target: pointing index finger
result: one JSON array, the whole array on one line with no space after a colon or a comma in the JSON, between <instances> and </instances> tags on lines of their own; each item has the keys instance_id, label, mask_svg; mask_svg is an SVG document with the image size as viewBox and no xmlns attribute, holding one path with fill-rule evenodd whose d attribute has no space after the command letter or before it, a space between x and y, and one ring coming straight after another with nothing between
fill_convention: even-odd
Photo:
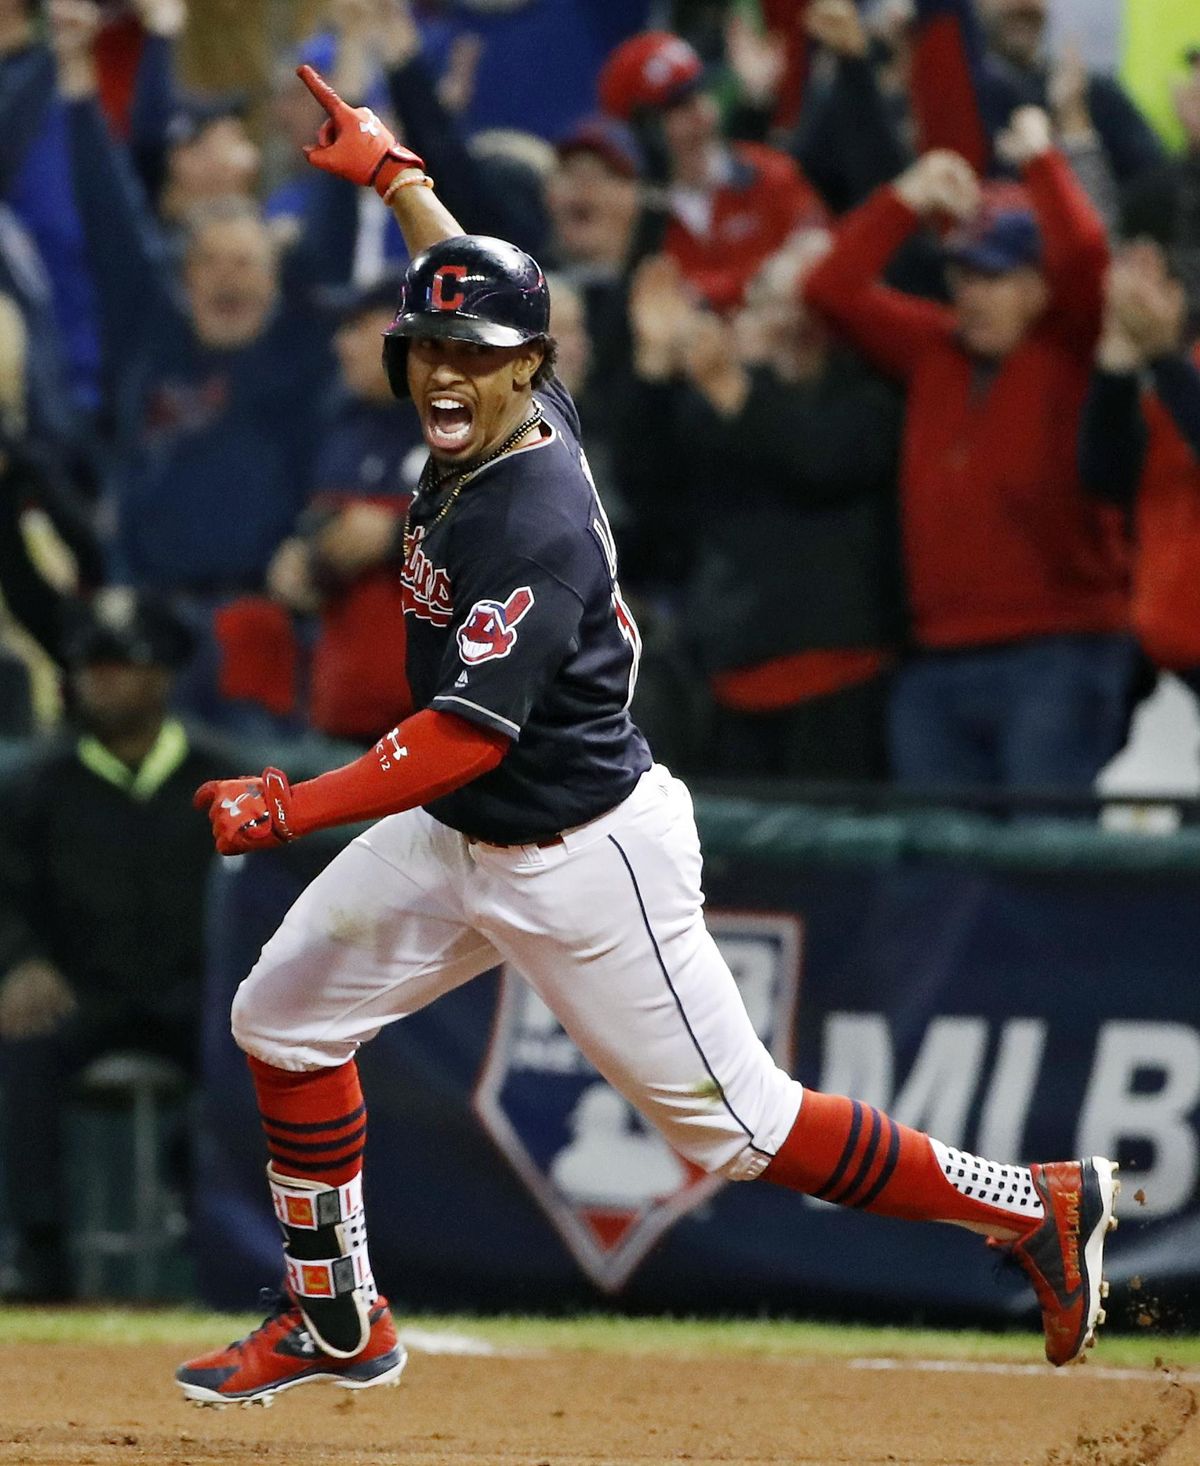
<instances>
[{"instance_id":1,"label":"pointing index finger","mask_svg":"<svg viewBox=\"0 0 1200 1466\"><path fill-rule=\"evenodd\" d=\"M297 68L297 75L328 114L334 117L347 110L347 105L338 94L312 66L305 64Z\"/></svg>"}]
</instances>

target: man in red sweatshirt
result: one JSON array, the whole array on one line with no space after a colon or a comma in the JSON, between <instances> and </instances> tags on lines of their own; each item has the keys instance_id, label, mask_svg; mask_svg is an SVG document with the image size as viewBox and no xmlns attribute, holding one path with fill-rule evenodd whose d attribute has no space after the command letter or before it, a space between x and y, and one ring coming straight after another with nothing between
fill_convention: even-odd
<instances>
[{"instance_id":1,"label":"man in red sweatshirt","mask_svg":"<svg viewBox=\"0 0 1200 1466\"><path fill-rule=\"evenodd\" d=\"M667 32L651 31L634 36L615 48L597 81L601 108L611 117L633 124L643 139L651 172L665 173L668 222L662 248L677 261L687 280L712 308L724 312L740 304L745 287L761 265L800 227L826 224L829 213L788 155L757 143L724 141L717 102L707 89L703 62L688 42Z\"/></svg>"},{"instance_id":2,"label":"man in red sweatshirt","mask_svg":"<svg viewBox=\"0 0 1200 1466\"><path fill-rule=\"evenodd\" d=\"M1128 635L1127 557L1119 518L1084 494L1076 466L1076 438L1100 322L1107 251L1103 226L1052 143L1046 114L1029 107L1017 113L1001 145L1023 174L1024 196L985 202L970 166L953 152L931 152L846 219L833 251L808 279L806 298L876 364L906 382L908 392L901 476L902 528L915 653L896 679L888 721L893 774L905 784L1084 790L1125 741L1137 656ZM951 306L900 295L877 280L891 255L926 219L958 221L949 241Z\"/></svg>"}]
</instances>

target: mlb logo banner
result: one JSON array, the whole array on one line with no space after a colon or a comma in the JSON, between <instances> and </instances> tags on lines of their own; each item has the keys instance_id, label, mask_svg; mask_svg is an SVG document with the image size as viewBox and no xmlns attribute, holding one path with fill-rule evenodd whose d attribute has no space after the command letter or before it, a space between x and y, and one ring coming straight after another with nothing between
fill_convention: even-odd
<instances>
[{"instance_id":1,"label":"mlb logo banner","mask_svg":"<svg viewBox=\"0 0 1200 1466\"><path fill-rule=\"evenodd\" d=\"M480 1120L546 1213L585 1274L606 1293L620 1292L654 1244L677 1220L709 1199L726 1183L679 1156L585 1058L544 1003L514 969L504 967L490 1050L473 1099ZM800 975L801 925L792 914L708 913L707 924L733 974L756 1032L781 1067L792 1071L794 1022Z\"/></svg>"}]
</instances>

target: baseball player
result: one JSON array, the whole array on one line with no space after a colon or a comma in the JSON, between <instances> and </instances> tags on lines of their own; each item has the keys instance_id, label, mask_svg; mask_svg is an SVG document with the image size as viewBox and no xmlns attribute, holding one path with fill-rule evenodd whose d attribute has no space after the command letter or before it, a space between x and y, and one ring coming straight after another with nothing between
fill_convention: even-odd
<instances>
[{"instance_id":1,"label":"baseball player","mask_svg":"<svg viewBox=\"0 0 1200 1466\"><path fill-rule=\"evenodd\" d=\"M235 996L231 1027L251 1066L269 1152L268 1183L283 1235L286 1283L265 1323L241 1341L179 1367L176 1380L195 1402L269 1401L282 1389L324 1378L352 1390L396 1382L406 1360L370 1266L361 1177L366 1115L354 1054L381 1029L499 963L513 964L599 1070L689 1160L733 1180L761 1179L878 1214L960 1223L1008 1250L1033 1281L1043 1312L1047 1356L1057 1365L1079 1358L1103 1319L1102 1247L1114 1220L1115 1166L1101 1157L1027 1167L995 1164L944 1145L855 1100L808 1090L776 1067L747 1018L736 985L702 919L701 855L687 788L654 761L629 712L639 658L639 632L622 599L611 535L580 447L575 406L554 376L547 285L535 260L503 241L465 234L439 201L418 157L398 144L368 108L351 109L307 66L299 73L328 114L309 162L379 191L395 212L413 257L383 355L394 393L413 399L430 453L406 528L402 576L414 712L357 762L293 787L281 771L205 784L197 793L223 855L254 851L335 824L375 819L302 893Z\"/></svg>"}]
</instances>

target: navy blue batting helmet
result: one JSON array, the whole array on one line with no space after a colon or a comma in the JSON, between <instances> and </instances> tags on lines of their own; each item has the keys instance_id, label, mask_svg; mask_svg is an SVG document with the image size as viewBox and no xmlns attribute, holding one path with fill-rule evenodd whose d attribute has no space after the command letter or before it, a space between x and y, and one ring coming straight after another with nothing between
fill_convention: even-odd
<instances>
[{"instance_id":1,"label":"navy blue batting helmet","mask_svg":"<svg viewBox=\"0 0 1200 1466\"><path fill-rule=\"evenodd\" d=\"M397 316L384 337L384 364L394 396L408 397L406 366L408 341L414 337L464 340L492 346L517 346L548 335L550 299L546 279L536 260L509 242L482 235L460 235L438 242L412 260L405 274Z\"/></svg>"}]
</instances>

